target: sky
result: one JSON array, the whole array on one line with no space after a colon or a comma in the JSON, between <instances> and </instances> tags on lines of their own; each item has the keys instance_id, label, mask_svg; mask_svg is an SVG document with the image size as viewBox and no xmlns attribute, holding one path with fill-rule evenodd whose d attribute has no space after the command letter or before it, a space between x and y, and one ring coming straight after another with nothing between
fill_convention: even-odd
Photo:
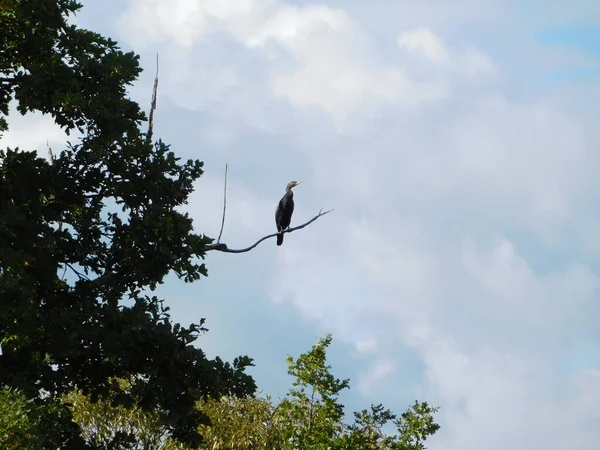
<instances>
[{"instance_id":1,"label":"sky","mask_svg":"<svg viewBox=\"0 0 600 450\"><path fill-rule=\"evenodd\" d=\"M290 386L284 361L287 354L298 355L327 333L334 335L329 357L335 376L351 379L351 389L341 397L348 412L379 402L400 413L418 398L439 407L440 431L428 442L431 450L532 450L590 450L600 448L600 261L600 129L597 115L600 98L600 1L512 0L284 1L278 0L112 0L85 3L76 23L116 39L125 50L139 52L145 72L131 89L131 97L149 106L157 52L161 66L154 135L169 143L179 156L204 160L206 171L187 207L198 231L216 237L220 229L224 166L228 164L227 214L222 241L234 248L245 247L275 230L274 209L289 180L304 181L295 190L296 208L291 225L303 224L323 208L336 210L287 237L280 248L272 238L245 255L211 253L206 257L210 277L189 285L170 276L160 290L176 320L186 324L205 316L210 331L198 341L208 355L230 359L245 353L256 360L252 373L265 393L282 396ZM47 118L12 115L2 145L45 149L47 140L57 150L65 138Z\"/></svg>"}]
</instances>

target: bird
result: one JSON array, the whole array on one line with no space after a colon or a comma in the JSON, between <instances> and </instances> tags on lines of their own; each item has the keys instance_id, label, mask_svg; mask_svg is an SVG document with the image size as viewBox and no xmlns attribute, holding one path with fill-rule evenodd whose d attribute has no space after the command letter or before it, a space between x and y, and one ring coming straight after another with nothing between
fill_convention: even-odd
<instances>
[{"instance_id":1,"label":"bird","mask_svg":"<svg viewBox=\"0 0 600 450\"><path fill-rule=\"evenodd\" d=\"M279 202L275 212L275 219L278 231L277 240L277 246L281 246L283 242L283 231L289 229L294 208L294 204L292 188L300 184L302 182L290 181L286 187L286 192Z\"/></svg>"}]
</instances>

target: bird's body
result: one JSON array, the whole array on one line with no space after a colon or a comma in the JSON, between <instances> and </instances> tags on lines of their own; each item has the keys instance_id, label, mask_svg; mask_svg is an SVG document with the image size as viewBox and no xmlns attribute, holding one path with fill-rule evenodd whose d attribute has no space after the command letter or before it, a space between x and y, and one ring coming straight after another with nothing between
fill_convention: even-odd
<instances>
[{"instance_id":1,"label":"bird's body","mask_svg":"<svg viewBox=\"0 0 600 450\"><path fill-rule=\"evenodd\" d=\"M275 219L278 231L277 240L277 245L280 246L283 242L283 231L289 229L294 208L294 204L292 188L301 183L293 181L287 185L285 194L278 203L275 214Z\"/></svg>"}]
</instances>

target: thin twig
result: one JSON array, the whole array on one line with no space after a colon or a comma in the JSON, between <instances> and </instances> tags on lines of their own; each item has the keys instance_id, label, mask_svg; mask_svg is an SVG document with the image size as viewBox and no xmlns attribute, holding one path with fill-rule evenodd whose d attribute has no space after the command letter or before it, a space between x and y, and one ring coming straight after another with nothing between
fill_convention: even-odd
<instances>
[{"instance_id":1,"label":"thin twig","mask_svg":"<svg viewBox=\"0 0 600 450\"><path fill-rule=\"evenodd\" d=\"M224 194L223 207L222 220L220 232L217 240L217 244L219 243L221 238L224 226L226 212L226 208L227 186L227 174L228 166L227 163L225 168L224 183Z\"/></svg>"},{"instance_id":2,"label":"thin twig","mask_svg":"<svg viewBox=\"0 0 600 450\"><path fill-rule=\"evenodd\" d=\"M156 58L156 73L154 81L153 88L151 104L149 116L148 131L146 135L146 139L149 143L151 141L153 133L153 127L154 111L156 108L156 103L158 80L159 67L158 62L158 52Z\"/></svg>"},{"instance_id":3,"label":"thin twig","mask_svg":"<svg viewBox=\"0 0 600 450\"><path fill-rule=\"evenodd\" d=\"M67 263L65 263L67 267L71 269L80 279L84 279L88 281L92 281L91 279L84 274L83 274L74 268L71 264Z\"/></svg>"},{"instance_id":4,"label":"thin twig","mask_svg":"<svg viewBox=\"0 0 600 450\"><path fill-rule=\"evenodd\" d=\"M222 243L209 244L206 248L207 251L213 251L211 250L219 251L227 253L242 253L247 252L253 249L258 246L262 242L270 238L276 237L279 233L275 233L265 236L260 239L255 243L247 248L237 249L229 249L226 244ZM322 208L317 215L307 222L299 226L288 229L282 231L282 233L289 233L303 228L307 226L321 217L333 211L333 209L323 212Z\"/></svg>"}]
</instances>

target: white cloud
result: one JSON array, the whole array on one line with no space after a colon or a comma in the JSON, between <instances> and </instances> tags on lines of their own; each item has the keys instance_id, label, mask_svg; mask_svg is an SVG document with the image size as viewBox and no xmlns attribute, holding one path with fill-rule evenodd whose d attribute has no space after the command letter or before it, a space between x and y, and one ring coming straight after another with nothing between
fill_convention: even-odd
<instances>
[{"instance_id":1,"label":"white cloud","mask_svg":"<svg viewBox=\"0 0 600 450\"><path fill-rule=\"evenodd\" d=\"M466 74L474 76L482 75L488 75L496 73L497 70L494 63L488 55L475 48L469 48L464 51L462 58L459 63L463 65Z\"/></svg>"},{"instance_id":2,"label":"white cloud","mask_svg":"<svg viewBox=\"0 0 600 450\"><path fill-rule=\"evenodd\" d=\"M271 202L249 192L242 183L228 178L226 219L223 230L223 242L227 242L231 248L245 248L275 228L274 219L274 208ZM194 206L192 216L194 223L201 227L199 231L215 238L218 236L221 225L223 205L223 178L215 175L205 174L196 184L196 189L192 194L189 201Z\"/></svg>"},{"instance_id":3,"label":"white cloud","mask_svg":"<svg viewBox=\"0 0 600 450\"><path fill-rule=\"evenodd\" d=\"M333 9L323 5L300 7L296 6L279 4L271 16L266 18L264 25L254 33L245 36L245 44L251 47L263 46L271 40L291 49L297 48L304 41L309 39L321 30L325 29L351 37L353 32L353 25L351 20L343 10Z\"/></svg>"},{"instance_id":4,"label":"white cloud","mask_svg":"<svg viewBox=\"0 0 600 450\"><path fill-rule=\"evenodd\" d=\"M443 427L430 448L476 448L473 443L488 448L513 448L515 442L520 442L524 448L545 448L556 450L566 448L591 449L597 444L597 433L590 426L600 418L597 411L590 410L588 405L599 400L600 378L592 372L573 377L560 377L536 361L528 362L509 354L491 351L469 355L448 342L439 341L430 343L424 353L428 365L425 392L438 397L438 402L447 406L439 412Z\"/></svg>"},{"instance_id":5,"label":"white cloud","mask_svg":"<svg viewBox=\"0 0 600 450\"><path fill-rule=\"evenodd\" d=\"M360 381L358 385L358 389L365 395L369 395L376 386L380 383L393 372L394 368L394 364L390 361L382 361L372 366L368 374Z\"/></svg>"},{"instance_id":6,"label":"white cloud","mask_svg":"<svg viewBox=\"0 0 600 450\"><path fill-rule=\"evenodd\" d=\"M9 147L13 149L17 147L24 151L37 150L39 156L44 158L48 157L48 146L52 149L55 154L59 153L64 147L65 142L69 139L72 143L77 141L78 132L73 132L69 136L55 124L51 116L38 113L29 113L24 116L19 113L13 105L10 110L10 114L7 119L9 123L9 131L0 136L0 147L5 148Z\"/></svg>"},{"instance_id":7,"label":"white cloud","mask_svg":"<svg viewBox=\"0 0 600 450\"><path fill-rule=\"evenodd\" d=\"M139 46L146 46L150 40L172 42L184 50L177 59L178 72L188 72L190 54L185 51L202 42L201 38L213 32L226 31L250 49L262 49L272 62L271 77L273 94L300 107L321 107L331 115L341 130L349 126L348 120L354 114L369 114L373 106L382 103L398 103L412 106L446 97L445 85L436 81L412 79L401 67L385 67L369 58L370 48L365 33L345 11L322 5L295 6L279 2L258 0L246 2L241 9L226 1L217 2L196 0L180 7L167 0L140 1L136 0L120 21L121 32L127 40ZM223 83L223 77L218 77L219 83Z\"/></svg>"},{"instance_id":8,"label":"white cloud","mask_svg":"<svg viewBox=\"0 0 600 450\"><path fill-rule=\"evenodd\" d=\"M447 52L443 44L437 36L430 30L424 27L421 27L401 33L396 41L400 47L408 50L422 53L431 60L438 63L444 63L448 61L448 57Z\"/></svg>"},{"instance_id":9,"label":"white cloud","mask_svg":"<svg viewBox=\"0 0 600 450\"><path fill-rule=\"evenodd\" d=\"M331 114L341 129L347 129L349 115L364 108L369 111L374 102L397 102L412 105L436 99L444 96L443 90L438 86L412 82L402 71L387 69L368 69L344 56L344 54L324 45L319 52L306 51L306 59L302 59L301 68L293 74L276 77L274 87L276 95L289 100L294 104L302 107L319 106Z\"/></svg>"},{"instance_id":10,"label":"white cloud","mask_svg":"<svg viewBox=\"0 0 600 450\"><path fill-rule=\"evenodd\" d=\"M360 353L369 353L373 352L377 350L378 346L376 341L372 339L368 339L370 340L365 340L357 341L355 344L356 350Z\"/></svg>"},{"instance_id":11,"label":"white cloud","mask_svg":"<svg viewBox=\"0 0 600 450\"><path fill-rule=\"evenodd\" d=\"M308 318L318 321L326 329L357 346L376 330L377 341L387 343L374 353L375 358L397 354L393 346L410 346L424 362L426 375L419 396L441 406L442 431L430 448L467 449L484 444L489 449L505 448L517 440L535 448L562 449L568 434L579 434L578 449L589 449L596 433L577 419L583 400L574 394L585 382L566 371L573 352L598 333L593 320L598 314L599 277L573 254L572 261L556 262L553 270L539 271L527 261L518 245L502 233L512 230L553 231L576 225L580 202L598 193L593 180L599 164L591 149L589 129L551 104L515 103L497 94L473 99L453 116L441 116L447 111L435 111L422 123L416 120L396 130L374 129L364 140L375 139L367 157L360 141L310 154L320 169L319 183L337 208L332 218L302 237L302 245L291 240L284 251L294 253L293 260L279 259L274 277L273 297L291 302ZM548 427L557 428L566 420L570 429L553 440L547 433ZM600 418L595 412L585 416L586 421ZM364 395L372 393L363 380ZM523 422L534 416L525 432ZM438 114L447 121L439 125Z\"/></svg>"},{"instance_id":12,"label":"white cloud","mask_svg":"<svg viewBox=\"0 0 600 450\"><path fill-rule=\"evenodd\" d=\"M406 53L422 57L433 65L426 70L439 76L438 83L451 77L455 83L457 78L462 78L471 82L475 79L489 79L489 77L497 74L497 69L490 57L475 47L469 47L458 50L449 50L442 40L428 28L421 26L400 33L396 41L401 50Z\"/></svg>"},{"instance_id":13,"label":"white cloud","mask_svg":"<svg viewBox=\"0 0 600 450\"><path fill-rule=\"evenodd\" d=\"M300 7L277 1L244 2L244 14L238 14L230 2L195 1L186 22L164 9L164 33L156 36L189 48L172 59L181 76L181 88L168 94L186 100L186 107L208 111L213 104L231 101L230 110L245 109L263 125L253 127L266 143L261 149L252 141L225 140L229 157L247 161L247 153L266 167L257 184L272 184L280 172L302 171L308 187L298 199L298 221L317 200L337 209L302 232L290 235L276 254L269 295L276 305L291 304L301 316L347 342L373 364L358 369L361 391L371 399L374 384L393 394L401 383L405 390L419 381L418 397L441 406L442 429L429 447L455 450L515 448L515 442L525 448L589 450L597 447L598 431L589 425L599 418L596 406L600 389L597 373L573 367L574 352L598 337L598 277L593 269L599 261L595 200L600 193L596 178L600 164L594 111L580 108L596 90L541 97L514 76L554 67L556 59L533 42L528 20L502 1L470 2L462 8L409 1L383 5L349 2L346 10L321 4ZM270 200L249 193L236 207L225 229L253 233L269 228L279 192ZM214 58L229 63L189 65L184 59L225 35L235 41L236 56ZM398 379L408 351L424 365L421 380ZM146 16L136 14L142 2L133 1L126 24L137 18L153 24L163 12L155 6ZM492 58L485 49L531 55L512 61ZM323 110L335 119L337 131L324 121ZM217 229L220 207L217 201L211 208ZM560 61L573 61L574 55L559 54ZM211 192L220 200L220 180ZM227 131L229 115L217 123ZM144 40L147 32L136 29L138 41ZM285 143L267 144L278 135Z\"/></svg>"},{"instance_id":14,"label":"white cloud","mask_svg":"<svg viewBox=\"0 0 600 450\"><path fill-rule=\"evenodd\" d=\"M474 243L433 260L427 254L428 244L403 231L383 236L375 229L370 237L365 229L353 257L343 256L332 238L308 247L305 242L313 238L303 236L304 244L289 243L287 251L295 254L294 259L280 258L274 278L286 294L279 298L289 299L307 317L319 320L323 327L339 338L355 342L358 349L364 345L354 330L377 330L380 339L389 345L374 354L380 356L396 353L388 346L408 345L416 351L425 365L425 377L415 395L442 407L440 418L443 428L431 448L468 449L483 445L491 449L504 448L516 439L528 444L559 450L566 434L555 440L546 433L548 428L560 428L567 416L569 432L580 435L580 449L586 449L595 433L576 421L583 399L574 395L572 390L583 389L583 382L571 376L557 362L568 360L571 350L584 343L588 333L593 332L594 300L598 296L599 279L585 267L573 267L543 275L532 269L517 252L513 244L505 239L488 250ZM363 395L371 395L373 386L383 382L389 389L396 384L384 380L391 366L374 363L358 383ZM600 419L596 411L583 416L588 420ZM338 257L333 261L323 248L336 249L330 252ZM352 241L347 234L341 234L338 241ZM367 295L360 286L371 286ZM587 381L592 389L599 389L592 381ZM340 229L334 223L328 229Z\"/></svg>"}]
</instances>

